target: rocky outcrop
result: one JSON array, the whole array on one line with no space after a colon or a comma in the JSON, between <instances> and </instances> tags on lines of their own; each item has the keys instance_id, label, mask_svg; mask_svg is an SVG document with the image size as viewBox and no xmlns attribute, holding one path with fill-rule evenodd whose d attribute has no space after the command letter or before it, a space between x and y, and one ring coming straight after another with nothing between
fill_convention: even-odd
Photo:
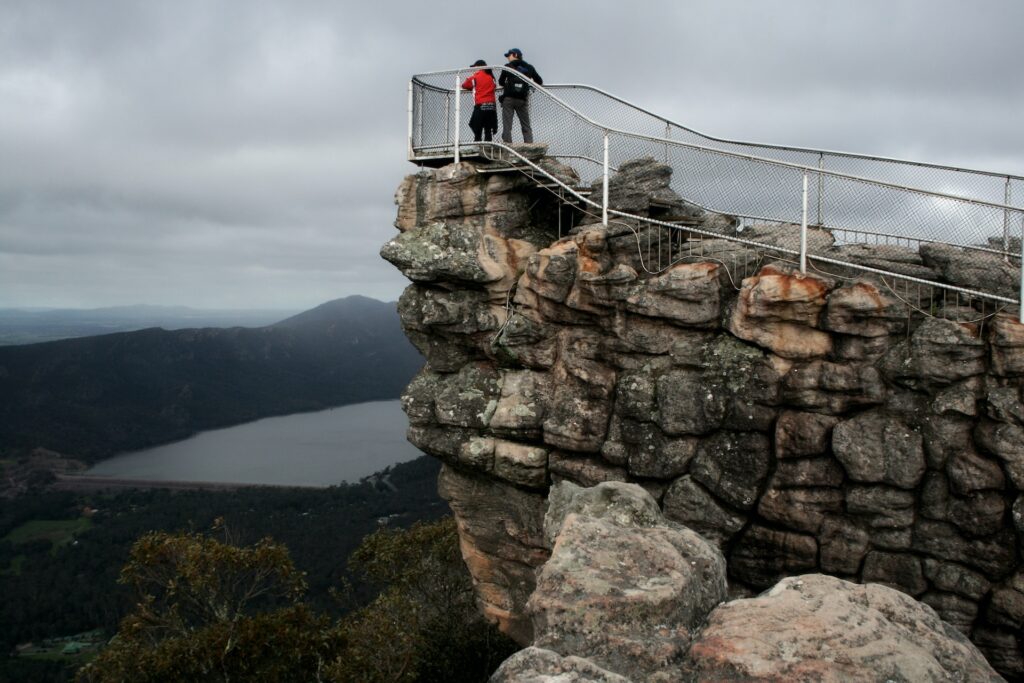
<instances>
[{"instance_id":1,"label":"rocky outcrop","mask_svg":"<svg viewBox=\"0 0 1024 683\"><path fill-rule=\"evenodd\" d=\"M551 489L543 533L552 545L551 557L539 571L537 586L528 603L535 634L533 645L508 660L491 679L493 683L556 681L645 681L658 682L744 680L773 681L1002 681L980 652L956 627L942 621L931 607L893 588L874 584L861 585L816 573L784 579L760 596L726 602L725 559L715 547L690 530L664 519L655 500L636 484L609 482L585 489L564 481ZM1007 617L1013 621L1017 603L1008 600Z\"/></svg>"},{"instance_id":2,"label":"rocky outcrop","mask_svg":"<svg viewBox=\"0 0 1024 683\"><path fill-rule=\"evenodd\" d=\"M689 680L817 681L1002 681L979 651L958 630L940 620L932 609L893 589L873 584L859 585L824 575L814 574L787 578L757 598L737 600L715 608L698 640L691 647L687 663Z\"/></svg>"},{"instance_id":3,"label":"rocky outcrop","mask_svg":"<svg viewBox=\"0 0 1024 683\"><path fill-rule=\"evenodd\" d=\"M734 236L735 222L694 210L671 191L666 167L648 160L624 165L611 185L613 207L670 219L683 226L669 231L619 219L605 229L518 173L479 173L471 161L409 176L397 193L399 233L381 252L412 280L398 307L408 336L428 360L403 397L413 444L447 463L441 486L458 520L463 549L484 609L523 644L534 641L536 624L527 602L552 545L541 529L548 490L561 481L588 487L612 481L633 481L649 493L668 519L691 528L716 544L726 558L732 590L762 591L788 576L822 572L855 582L878 582L919 598L973 641L1005 673L1024 677L1021 634L1024 462L1024 328L1008 310L978 324L918 316L882 284L873 279L803 275L773 258L771 247L788 245L790 226L747 226L740 234L761 248L689 233L693 228ZM930 249L915 255L885 252L910 274L964 281L991 265L982 256L959 265L949 250ZM812 232L818 250L841 250L869 260L869 250L833 245L831 234L818 230ZM572 170L542 159L570 181ZM677 552L666 537L659 552Z\"/></svg>"},{"instance_id":4,"label":"rocky outcrop","mask_svg":"<svg viewBox=\"0 0 1024 683\"><path fill-rule=\"evenodd\" d=\"M581 656L606 669L640 680L679 670L694 633L709 613L726 595L725 559L718 550L693 531L664 519L654 499L639 485L615 482L584 489L564 481L552 489L544 532L553 539L552 555L537 574L537 585L526 606L534 626L534 645L566 655Z\"/></svg>"},{"instance_id":5,"label":"rocky outcrop","mask_svg":"<svg viewBox=\"0 0 1024 683\"><path fill-rule=\"evenodd\" d=\"M631 683L628 678L601 668L588 660L577 656L564 657L553 651L535 647L527 647L505 661L490 679L490 683L540 683L550 681L561 683Z\"/></svg>"}]
</instances>

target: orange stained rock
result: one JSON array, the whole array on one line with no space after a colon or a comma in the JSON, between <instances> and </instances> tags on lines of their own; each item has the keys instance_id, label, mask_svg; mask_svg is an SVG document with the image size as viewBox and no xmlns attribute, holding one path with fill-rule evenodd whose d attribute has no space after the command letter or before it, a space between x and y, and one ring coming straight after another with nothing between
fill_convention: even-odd
<instances>
[{"instance_id":1,"label":"orange stained rock","mask_svg":"<svg viewBox=\"0 0 1024 683\"><path fill-rule=\"evenodd\" d=\"M578 266L579 272L584 272L594 274L599 274L601 269L600 264L597 260L588 257L581 254L580 258L578 260Z\"/></svg>"},{"instance_id":2,"label":"orange stained rock","mask_svg":"<svg viewBox=\"0 0 1024 683\"><path fill-rule=\"evenodd\" d=\"M1004 313L994 316L991 327L991 340L993 344L1004 346L1024 346L1024 326L1015 315L1009 315Z\"/></svg>"},{"instance_id":3,"label":"orange stained rock","mask_svg":"<svg viewBox=\"0 0 1024 683\"><path fill-rule=\"evenodd\" d=\"M771 266L764 266L759 274L748 280L751 292L757 291L756 297L767 302L798 302L817 303L824 305L826 296L830 289L827 283L816 277L785 272Z\"/></svg>"},{"instance_id":4,"label":"orange stained rock","mask_svg":"<svg viewBox=\"0 0 1024 683\"><path fill-rule=\"evenodd\" d=\"M871 284L862 282L856 282L848 290L853 294L858 296L861 300L866 299L872 303L874 309L881 310L885 307L885 303L878 288Z\"/></svg>"}]
</instances>

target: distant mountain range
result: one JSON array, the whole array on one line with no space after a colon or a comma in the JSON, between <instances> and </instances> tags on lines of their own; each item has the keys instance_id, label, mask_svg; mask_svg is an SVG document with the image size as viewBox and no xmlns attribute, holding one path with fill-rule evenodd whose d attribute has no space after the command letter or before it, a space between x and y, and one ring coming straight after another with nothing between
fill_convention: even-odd
<instances>
[{"instance_id":1,"label":"distant mountain range","mask_svg":"<svg viewBox=\"0 0 1024 683\"><path fill-rule=\"evenodd\" d=\"M356 402L396 398L424 361L402 333L395 304L354 296L327 303L274 324L256 328L149 329L0 348L0 457L42 447L91 462L117 453L174 441L203 430L241 423L268 416L315 410Z\"/></svg>"},{"instance_id":2,"label":"distant mountain range","mask_svg":"<svg viewBox=\"0 0 1024 683\"><path fill-rule=\"evenodd\" d=\"M172 329L207 327L259 327L271 324L295 314L297 310L220 310L198 309L181 306L136 305L88 309L0 309L0 345L27 344L53 340L137 330L153 327Z\"/></svg>"}]
</instances>

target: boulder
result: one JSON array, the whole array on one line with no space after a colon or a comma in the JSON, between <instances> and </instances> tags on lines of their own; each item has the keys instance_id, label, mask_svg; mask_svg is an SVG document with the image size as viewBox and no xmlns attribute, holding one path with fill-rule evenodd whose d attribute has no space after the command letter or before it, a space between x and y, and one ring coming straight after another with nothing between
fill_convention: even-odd
<instances>
[{"instance_id":1,"label":"boulder","mask_svg":"<svg viewBox=\"0 0 1024 683\"><path fill-rule=\"evenodd\" d=\"M657 276L645 280L629 289L623 301L624 308L629 312L648 317L663 318L670 322L691 327L716 327L721 316L721 279L718 264L707 262L692 263L676 263ZM585 276L581 281L581 285L588 281Z\"/></svg>"},{"instance_id":2,"label":"boulder","mask_svg":"<svg viewBox=\"0 0 1024 683\"><path fill-rule=\"evenodd\" d=\"M694 642L689 654L692 670L689 680L832 681L1002 681L978 650L959 631L942 622L930 608L897 591L878 585L858 585L820 574L786 578L765 594L751 599L733 601L715 609L699 639Z\"/></svg>"},{"instance_id":3,"label":"boulder","mask_svg":"<svg viewBox=\"0 0 1024 683\"><path fill-rule=\"evenodd\" d=\"M983 377L972 377L943 389L938 390L932 403L933 412L938 415L953 415L964 416L972 418L978 416L978 399L984 387Z\"/></svg>"},{"instance_id":4,"label":"boulder","mask_svg":"<svg viewBox=\"0 0 1024 683\"><path fill-rule=\"evenodd\" d=\"M704 435L721 428L746 431L767 431L776 417L771 405L777 402L779 375L762 352L727 335L720 335L707 343L701 350L700 369L690 367L674 368L659 376L656 381L657 423L667 435Z\"/></svg>"},{"instance_id":5,"label":"boulder","mask_svg":"<svg viewBox=\"0 0 1024 683\"><path fill-rule=\"evenodd\" d=\"M1019 295L1019 283L1020 269L1006 262L997 254L983 252L937 243L922 243L919 250L925 264L937 270L945 281L960 287L994 293L1006 297L1015 297Z\"/></svg>"},{"instance_id":6,"label":"boulder","mask_svg":"<svg viewBox=\"0 0 1024 683\"><path fill-rule=\"evenodd\" d=\"M746 524L746 516L719 501L690 476L684 476L673 482L666 492L664 498L664 513L667 518L688 527L722 547Z\"/></svg>"},{"instance_id":7,"label":"boulder","mask_svg":"<svg viewBox=\"0 0 1024 683\"><path fill-rule=\"evenodd\" d=\"M950 493L948 479L942 473L930 472L925 478L921 493L920 514L926 517L953 523L966 537L985 537L997 532L1004 526L1004 518L1007 506L1001 492L993 491L978 491L962 496Z\"/></svg>"},{"instance_id":8,"label":"boulder","mask_svg":"<svg viewBox=\"0 0 1024 683\"><path fill-rule=\"evenodd\" d=\"M826 454L831 444L832 430L839 421L837 417L817 413L786 410L780 413L775 429L775 444L776 456L781 459Z\"/></svg>"},{"instance_id":9,"label":"boulder","mask_svg":"<svg viewBox=\"0 0 1024 683\"><path fill-rule=\"evenodd\" d=\"M1019 570L993 589L987 611L988 622L995 625L1020 631L1024 626L1024 571Z\"/></svg>"},{"instance_id":10,"label":"boulder","mask_svg":"<svg viewBox=\"0 0 1024 683\"><path fill-rule=\"evenodd\" d=\"M743 531L735 542L729 565L730 575L750 585L757 587L768 587L783 577L806 572L817 567L818 545L813 536L792 532L782 531L758 524L752 524Z\"/></svg>"},{"instance_id":11,"label":"boulder","mask_svg":"<svg viewBox=\"0 0 1024 683\"><path fill-rule=\"evenodd\" d=\"M838 487L843 483L844 473L842 468L835 459L828 457L813 458L790 460L778 460L772 482L772 487L781 489L811 487L826 487L833 488Z\"/></svg>"},{"instance_id":12,"label":"boulder","mask_svg":"<svg viewBox=\"0 0 1024 683\"><path fill-rule=\"evenodd\" d=\"M908 340L897 344L886 354L881 363L881 369L892 381L915 390L933 391L968 378L982 374L985 370L985 345L974 326L960 324L951 320L927 317L923 320Z\"/></svg>"},{"instance_id":13,"label":"boulder","mask_svg":"<svg viewBox=\"0 0 1024 683\"><path fill-rule=\"evenodd\" d=\"M824 356L832 350L832 338L828 333L819 329L819 317L826 303L826 297L833 284L821 278L771 266L765 266L756 276L745 279L732 315L728 318L727 327L735 336L763 347L784 358L802 359Z\"/></svg>"},{"instance_id":14,"label":"boulder","mask_svg":"<svg viewBox=\"0 0 1024 683\"><path fill-rule=\"evenodd\" d=\"M474 225L437 222L413 228L394 237L381 248L381 256L394 265L408 278L415 282L448 282L474 286L489 285L492 291L506 292L520 273L521 266L535 249L528 242L481 233Z\"/></svg>"},{"instance_id":15,"label":"boulder","mask_svg":"<svg viewBox=\"0 0 1024 683\"><path fill-rule=\"evenodd\" d=\"M721 499L738 509L749 510L756 505L761 487L768 473L770 462L770 446L766 437L758 433L732 432L719 432L699 442L696 455L691 465L691 474L694 480L701 483Z\"/></svg>"},{"instance_id":16,"label":"boulder","mask_svg":"<svg viewBox=\"0 0 1024 683\"><path fill-rule=\"evenodd\" d=\"M920 481L926 469L921 435L913 430L898 417L883 410L871 410L836 425L832 439L833 451L849 477L856 482L879 483L909 489L914 488Z\"/></svg>"},{"instance_id":17,"label":"boulder","mask_svg":"<svg viewBox=\"0 0 1024 683\"><path fill-rule=\"evenodd\" d=\"M1001 462L1014 487L1019 491L1024 490L1024 426L1013 424L990 421L982 421L977 426L974 433L976 441L982 449L993 455Z\"/></svg>"},{"instance_id":18,"label":"boulder","mask_svg":"<svg viewBox=\"0 0 1024 683\"><path fill-rule=\"evenodd\" d=\"M606 481L628 481L628 472L623 468L610 465L599 458L595 457L558 451L554 451L549 454L548 465L549 471L553 479L568 481L584 487L590 487Z\"/></svg>"},{"instance_id":19,"label":"boulder","mask_svg":"<svg viewBox=\"0 0 1024 683\"><path fill-rule=\"evenodd\" d=\"M608 202L610 208L628 213L647 216L676 217L701 216L700 210L686 204L678 194L669 187L673 171L672 167L651 157L645 157L627 161L621 164L616 172L610 176L608 184L609 197ZM601 181L595 181L593 189L599 196L602 191Z\"/></svg>"},{"instance_id":20,"label":"boulder","mask_svg":"<svg viewBox=\"0 0 1024 683\"><path fill-rule=\"evenodd\" d=\"M928 467L937 470L946 469L950 461L969 451L973 451L972 431L975 421L960 415L952 414L937 415L933 414L926 414L920 423Z\"/></svg>"},{"instance_id":21,"label":"boulder","mask_svg":"<svg viewBox=\"0 0 1024 683\"><path fill-rule=\"evenodd\" d=\"M434 407L435 419L438 424L480 429L488 426L497 406L501 388L501 375L491 364L479 362L465 365L455 374L445 376L439 380L437 392L434 397Z\"/></svg>"},{"instance_id":22,"label":"boulder","mask_svg":"<svg viewBox=\"0 0 1024 683\"><path fill-rule=\"evenodd\" d=\"M934 609L941 619L955 628L969 638L980 608L976 602L964 598L956 594L931 591L920 597L921 602Z\"/></svg>"},{"instance_id":23,"label":"boulder","mask_svg":"<svg viewBox=\"0 0 1024 683\"><path fill-rule=\"evenodd\" d=\"M489 679L489 683L581 683L631 683L629 679L601 668L584 658L573 656L562 656L553 651L535 647L527 647L505 660Z\"/></svg>"},{"instance_id":24,"label":"boulder","mask_svg":"<svg viewBox=\"0 0 1024 683\"><path fill-rule=\"evenodd\" d=\"M991 583L981 574L954 562L947 562L930 558L925 558L922 563L925 576L937 589L957 594L974 601L980 600L991 588Z\"/></svg>"},{"instance_id":25,"label":"boulder","mask_svg":"<svg viewBox=\"0 0 1024 683\"><path fill-rule=\"evenodd\" d=\"M678 670L692 637L713 607L726 597L725 562L720 552L695 533L663 519L654 500L638 485L607 482L589 490L563 484L554 488L544 530L550 536L556 534L550 560L539 571L536 588L528 603L535 634L534 645L560 654L582 656L603 668L641 681L661 672Z\"/></svg>"},{"instance_id":26,"label":"boulder","mask_svg":"<svg viewBox=\"0 0 1024 683\"><path fill-rule=\"evenodd\" d=\"M1024 425L1024 403L1021 399L1021 387L1017 382L1008 386L994 386L989 388L986 397L986 413L991 419L1001 422L1020 425Z\"/></svg>"},{"instance_id":27,"label":"boulder","mask_svg":"<svg viewBox=\"0 0 1024 683\"><path fill-rule=\"evenodd\" d=\"M610 401L599 397L591 397L581 383L567 379L556 382L546 409L542 427L544 443L559 449L582 452L599 453L605 440L612 408Z\"/></svg>"},{"instance_id":28,"label":"boulder","mask_svg":"<svg viewBox=\"0 0 1024 683\"><path fill-rule=\"evenodd\" d=\"M546 405L544 400L550 391L547 374L528 370L502 372L500 393L489 423L490 428L497 434L527 438L539 436L542 427Z\"/></svg>"},{"instance_id":29,"label":"boulder","mask_svg":"<svg viewBox=\"0 0 1024 683\"><path fill-rule=\"evenodd\" d=\"M913 549L917 552L942 560L958 563L979 571L990 579L999 579L1005 577L1015 565L1016 560L1017 542L1014 533L1007 528L987 538L967 539L952 524L924 519L920 519L915 522L913 533Z\"/></svg>"},{"instance_id":30,"label":"boulder","mask_svg":"<svg viewBox=\"0 0 1024 683\"><path fill-rule=\"evenodd\" d=\"M869 281L858 281L849 285L837 288L829 294L823 327L834 332L863 337L884 337L898 332L906 328L909 312L905 304Z\"/></svg>"},{"instance_id":31,"label":"boulder","mask_svg":"<svg viewBox=\"0 0 1024 683\"><path fill-rule=\"evenodd\" d=\"M827 515L841 511L843 507L843 495L841 491L833 488L778 488L772 482L760 498L757 508L758 513L763 519L791 529L817 534Z\"/></svg>"},{"instance_id":32,"label":"boulder","mask_svg":"<svg viewBox=\"0 0 1024 683\"><path fill-rule=\"evenodd\" d=\"M824 360L814 360L794 364L782 381L781 396L784 403L791 407L837 415L844 414L855 408L883 404L888 397L888 391L880 373L875 367L861 363L839 362Z\"/></svg>"},{"instance_id":33,"label":"boulder","mask_svg":"<svg viewBox=\"0 0 1024 683\"><path fill-rule=\"evenodd\" d=\"M908 527L913 523L915 516L914 511L916 500L913 492L897 488L884 486L868 486L852 484L846 490L846 510L852 515L864 521L866 525L875 529L896 529Z\"/></svg>"},{"instance_id":34,"label":"boulder","mask_svg":"<svg viewBox=\"0 0 1024 683\"><path fill-rule=\"evenodd\" d=\"M1003 314L994 316L990 327L989 338L991 346L991 365L993 374L1002 377L1011 377L1018 378L1024 376L1024 325L1014 316Z\"/></svg>"},{"instance_id":35,"label":"boulder","mask_svg":"<svg viewBox=\"0 0 1024 683\"><path fill-rule=\"evenodd\" d=\"M861 564L868 551L870 535L867 530L839 514L825 519L818 535L820 547L820 562L822 570L830 573L850 575L855 575L860 572Z\"/></svg>"},{"instance_id":36,"label":"boulder","mask_svg":"<svg viewBox=\"0 0 1024 683\"><path fill-rule=\"evenodd\" d=\"M919 596L927 589L928 585L925 579L920 559L910 554L874 551L867 553L862 572L862 578L864 582L880 583L914 596Z\"/></svg>"}]
</instances>

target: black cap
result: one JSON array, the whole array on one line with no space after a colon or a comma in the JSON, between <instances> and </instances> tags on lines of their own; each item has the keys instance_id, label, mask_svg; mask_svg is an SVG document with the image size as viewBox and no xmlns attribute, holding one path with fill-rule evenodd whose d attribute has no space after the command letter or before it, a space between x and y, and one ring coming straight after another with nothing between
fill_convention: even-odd
<instances>
[{"instance_id":1,"label":"black cap","mask_svg":"<svg viewBox=\"0 0 1024 683\"><path fill-rule=\"evenodd\" d=\"M482 59L477 59L472 65L471 63L471 67L487 66L487 65L486 61Z\"/></svg>"},{"instance_id":2,"label":"black cap","mask_svg":"<svg viewBox=\"0 0 1024 683\"><path fill-rule=\"evenodd\" d=\"M521 59L523 53L520 49L516 48L510 48L504 55L506 58L511 55L515 55Z\"/></svg>"}]
</instances>

